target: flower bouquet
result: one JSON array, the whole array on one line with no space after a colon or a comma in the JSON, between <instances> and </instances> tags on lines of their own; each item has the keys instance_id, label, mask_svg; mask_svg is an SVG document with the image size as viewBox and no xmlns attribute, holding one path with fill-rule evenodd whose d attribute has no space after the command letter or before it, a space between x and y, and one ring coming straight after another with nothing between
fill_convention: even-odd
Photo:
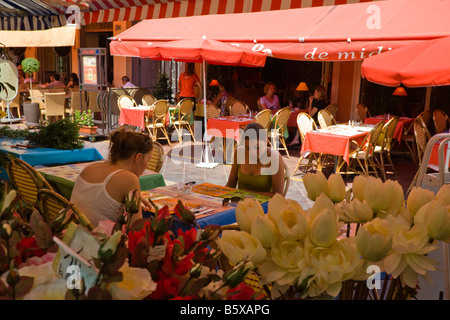
<instances>
[{"instance_id":1,"label":"flower bouquet","mask_svg":"<svg viewBox=\"0 0 450 320\"><path fill-rule=\"evenodd\" d=\"M429 257L429 253L439 248L439 241L450 242L450 185L446 185L436 194L418 187L414 188L405 201L402 188L397 182L390 180L383 182L378 178L358 176L354 179L352 189L347 190L341 175L333 174L327 179L321 172L305 174L304 182L309 198L314 201L312 208L305 210L295 201L276 195L269 201L268 211L265 215L257 200L247 199L237 205L236 217L239 230L225 230L217 243L232 265L250 262L253 266L252 270L259 278L259 284L271 299L411 299L417 295L419 275L428 281L430 272L436 270L434 261Z\"/></svg>"},{"instance_id":2,"label":"flower bouquet","mask_svg":"<svg viewBox=\"0 0 450 320\"><path fill-rule=\"evenodd\" d=\"M93 112L90 110L80 112L80 110L76 110L74 114L75 123L79 124L79 129L80 133L93 134L97 133L97 126L94 126L94 121Z\"/></svg>"}]
</instances>

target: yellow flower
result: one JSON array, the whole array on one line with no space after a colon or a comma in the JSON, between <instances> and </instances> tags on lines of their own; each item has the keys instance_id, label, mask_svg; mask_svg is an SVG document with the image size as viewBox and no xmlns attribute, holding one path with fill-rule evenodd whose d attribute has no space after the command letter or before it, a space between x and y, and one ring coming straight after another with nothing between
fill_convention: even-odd
<instances>
[{"instance_id":1,"label":"yellow flower","mask_svg":"<svg viewBox=\"0 0 450 320\"><path fill-rule=\"evenodd\" d=\"M300 204L296 201L291 199L285 199L284 197L277 193L269 200L268 209L268 216L274 224L276 224L278 220L281 213L286 210L289 209L295 212L305 213L304 212L304 211Z\"/></svg>"},{"instance_id":2,"label":"yellow flower","mask_svg":"<svg viewBox=\"0 0 450 320\"><path fill-rule=\"evenodd\" d=\"M327 209L323 209L319 214L318 213L312 221L311 219L310 230L310 238L313 243L317 246L322 247L329 247L335 243L337 239L339 229L335 216L331 210Z\"/></svg>"},{"instance_id":3,"label":"yellow flower","mask_svg":"<svg viewBox=\"0 0 450 320\"><path fill-rule=\"evenodd\" d=\"M361 176L356 176L353 181L352 187L353 197L361 201L361 202L364 201L365 197L365 190L367 182L367 177L360 175Z\"/></svg>"},{"instance_id":4,"label":"yellow flower","mask_svg":"<svg viewBox=\"0 0 450 320\"><path fill-rule=\"evenodd\" d=\"M315 172L317 173L309 173L305 174L303 178L303 182L309 198L314 201L315 201L318 196L323 193L327 192L328 183L326 178L322 172L320 171Z\"/></svg>"},{"instance_id":5,"label":"yellow flower","mask_svg":"<svg viewBox=\"0 0 450 320\"><path fill-rule=\"evenodd\" d=\"M291 205L287 207L279 214L275 223L281 235L281 237L287 240L302 240L307 235L308 229L308 221L304 213L294 206Z\"/></svg>"},{"instance_id":6,"label":"yellow flower","mask_svg":"<svg viewBox=\"0 0 450 320\"><path fill-rule=\"evenodd\" d=\"M432 201L435 197L433 192L429 190L421 188L422 187L414 187L409 194L407 200L407 207L409 210L412 216L414 217L417 212L421 207L427 203Z\"/></svg>"},{"instance_id":7,"label":"yellow flower","mask_svg":"<svg viewBox=\"0 0 450 320\"><path fill-rule=\"evenodd\" d=\"M236 209L236 220L239 226L240 230L250 233L251 231L251 226L254 219L258 216L264 216L264 211L261 205L257 200L249 198L245 198L245 199L237 204Z\"/></svg>"},{"instance_id":8,"label":"yellow flower","mask_svg":"<svg viewBox=\"0 0 450 320\"><path fill-rule=\"evenodd\" d=\"M378 261L384 258L389 251L390 251L392 247L393 237L388 222L379 218L375 218L374 220L363 225L358 231L356 237L356 244L358 251L361 255L364 258L371 261Z\"/></svg>"},{"instance_id":9,"label":"yellow flower","mask_svg":"<svg viewBox=\"0 0 450 320\"><path fill-rule=\"evenodd\" d=\"M56 278L47 281L37 286L35 286L24 296L23 300L64 300L67 289L67 285L65 279Z\"/></svg>"},{"instance_id":10,"label":"yellow flower","mask_svg":"<svg viewBox=\"0 0 450 320\"><path fill-rule=\"evenodd\" d=\"M450 205L445 205L442 200L433 200L432 202L428 203L421 208L417 213L414 219L415 223L422 223L426 225L428 233L432 239L440 240L445 241L450 241Z\"/></svg>"},{"instance_id":11,"label":"yellow flower","mask_svg":"<svg viewBox=\"0 0 450 320\"><path fill-rule=\"evenodd\" d=\"M327 189L326 193L330 200L334 202L334 203L338 203L344 200L346 196L345 183L341 175L339 174L331 174L328 179L327 184Z\"/></svg>"},{"instance_id":12,"label":"yellow flower","mask_svg":"<svg viewBox=\"0 0 450 320\"><path fill-rule=\"evenodd\" d=\"M262 246L261 242L255 237L248 233L243 231L229 230L224 230L220 239L217 240L219 246L222 251L228 258L231 264L236 265L242 261L245 260L251 261L255 266L264 259L266 255L266 250Z\"/></svg>"},{"instance_id":13,"label":"yellow flower","mask_svg":"<svg viewBox=\"0 0 450 320\"><path fill-rule=\"evenodd\" d=\"M443 201L445 205L450 205L450 185L448 184L444 184L446 185L443 185L436 195L435 199L437 200L441 200Z\"/></svg>"},{"instance_id":14,"label":"yellow flower","mask_svg":"<svg viewBox=\"0 0 450 320\"><path fill-rule=\"evenodd\" d=\"M270 255L258 268L260 274L264 277L267 282L274 282L281 286L294 284L297 280L301 273L302 262L304 259L304 250L300 242L296 241L282 241L278 247L273 247L270 251Z\"/></svg>"},{"instance_id":15,"label":"yellow flower","mask_svg":"<svg viewBox=\"0 0 450 320\"><path fill-rule=\"evenodd\" d=\"M251 235L257 238L261 243L264 248L269 248L278 242L280 238L280 233L272 221L266 216L257 216L252 224L251 231Z\"/></svg>"},{"instance_id":16,"label":"yellow flower","mask_svg":"<svg viewBox=\"0 0 450 320\"><path fill-rule=\"evenodd\" d=\"M128 263L125 263L119 270L123 275L123 280L118 282L114 282L110 283L108 289L112 296L113 300L142 300L153 292L156 288L156 283L152 279L150 274L148 270L144 268L137 268L129 267Z\"/></svg>"},{"instance_id":17,"label":"yellow flower","mask_svg":"<svg viewBox=\"0 0 450 320\"><path fill-rule=\"evenodd\" d=\"M403 189L397 181L389 180L383 183L380 178L367 177L365 192L365 199L368 205L372 207L373 211L377 213L378 216L383 217L389 214L393 215L397 215L402 209L404 205L404 196Z\"/></svg>"},{"instance_id":18,"label":"yellow flower","mask_svg":"<svg viewBox=\"0 0 450 320\"><path fill-rule=\"evenodd\" d=\"M352 223L363 223L369 221L373 219L373 209L364 202L361 202L357 197L350 202L343 201L336 205L336 210L339 217L341 221Z\"/></svg>"},{"instance_id":19,"label":"yellow flower","mask_svg":"<svg viewBox=\"0 0 450 320\"><path fill-rule=\"evenodd\" d=\"M337 215L336 208L335 204L330 200L326 194L321 194L321 195L317 197L315 202L309 212L310 216L309 217L311 221L314 220L317 215L324 209L329 209L337 219Z\"/></svg>"}]
</instances>

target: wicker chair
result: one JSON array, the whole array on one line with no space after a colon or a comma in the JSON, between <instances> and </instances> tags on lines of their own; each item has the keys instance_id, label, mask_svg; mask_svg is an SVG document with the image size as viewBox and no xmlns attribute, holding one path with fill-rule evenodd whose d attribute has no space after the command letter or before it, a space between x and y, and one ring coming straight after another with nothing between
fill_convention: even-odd
<instances>
[{"instance_id":1,"label":"wicker chair","mask_svg":"<svg viewBox=\"0 0 450 320\"><path fill-rule=\"evenodd\" d=\"M415 121L413 125L417 152L418 161L419 163L419 167L421 167L427 143L428 143L427 129L428 128L424 127L424 123L420 121ZM410 194L409 193L415 185L418 178L419 172L421 170L417 170L412 182L409 187L406 193L406 194Z\"/></svg>"},{"instance_id":2,"label":"wicker chair","mask_svg":"<svg viewBox=\"0 0 450 320\"><path fill-rule=\"evenodd\" d=\"M362 143L360 144L352 140L352 144L356 145L356 148L350 151L349 157L350 161L347 172L341 172L348 174L354 173L359 174L361 173L367 176L372 172L378 178L377 167L374 160L374 150L378 142L379 137L382 131L384 125L384 121L380 121L382 122L377 123L373 129L368 133ZM343 160L338 166L339 172L345 162ZM361 169L361 171L357 169L358 164ZM371 172L370 167L373 167Z\"/></svg>"},{"instance_id":3,"label":"wicker chair","mask_svg":"<svg viewBox=\"0 0 450 320\"><path fill-rule=\"evenodd\" d=\"M142 105L146 106L150 106L154 104L157 100L153 95L149 94L145 94L142 98Z\"/></svg>"},{"instance_id":4,"label":"wicker chair","mask_svg":"<svg viewBox=\"0 0 450 320\"><path fill-rule=\"evenodd\" d=\"M42 212L44 219L47 223L51 223L54 219L58 217L61 211L67 208L71 208L75 214L79 224L91 231L94 229L93 226L87 217L75 206L65 198L53 190L45 189L40 189L37 195L38 200L42 209Z\"/></svg>"},{"instance_id":5,"label":"wicker chair","mask_svg":"<svg viewBox=\"0 0 450 320\"><path fill-rule=\"evenodd\" d=\"M364 121L367 117L371 117L371 115L368 109L364 104L358 103L356 107L357 114L358 116L358 120L362 123L364 123Z\"/></svg>"},{"instance_id":6,"label":"wicker chair","mask_svg":"<svg viewBox=\"0 0 450 320\"><path fill-rule=\"evenodd\" d=\"M448 115L442 110L438 109L433 112L433 120L436 134L441 133L442 133L448 130L449 126L449 119Z\"/></svg>"},{"instance_id":7,"label":"wicker chair","mask_svg":"<svg viewBox=\"0 0 450 320\"><path fill-rule=\"evenodd\" d=\"M228 114L224 114L224 116L229 115L230 113L230 107L233 102L237 101L237 98L232 96L228 97L225 101L225 109Z\"/></svg>"},{"instance_id":8,"label":"wicker chair","mask_svg":"<svg viewBox=\"0 0 450 320\"><path fill-rule=\"evenodd\" d=\"M329 110L323 109L318 112L318 120L320 128L325 128L336 124L336 120L335 122L333 115L328 111Z\"/></svg>"},{"instance_id":9,"label":"wicker chair","mask_svg":"<svg viewBox=\"0 0 450 320\"><path fill-rule=\"evenodd\" d=\"M206 109L206 115L207 119L216 118L221 116L221 113L220 108L212 104L209 104Z\"/></svg>"},{"instance_id":10,"label":"wicker chair","mask_svg":"<svg viewBox=\"0 0 450 320\"><path fill-rule=\"evenodd\" d=\"M255 117L255 122L259 123L260 124L267 130L269 129L272 122L272 112L268 109L267 109L259 112Z\"/></svg>"},{"instance_id":11,"label":"wicker chair","mask_svg":"<svg viewBox=\"0 0 450 320\"><path fill-rule=\"evenodd\" d=\"M145 117L146 126L154 142L158 139L158 131L161 131L165 137L161 137L161 140L165 138L171 147L171 144L166 128L167 117L170 104L168 100L159 100L154 103L152 108L149 111Z\"/></svg>"},{"instance_id":12,"label":"wicker chair","mask_svg":"<svg viewBox=\"0 0 450 320\"><path fill-rule=\"evenodd\" d=\"M65 104L65 95L67 95L63 92L58 92L60 93L44 93L44 108L41 112L45 118L49 121L49 117L60 117L65 118L65 109L66 111Z\"/></svg>"},{"instance_id":13,"label":"wicker chair","mask_svg":"<svg viewBox=\"0 0 450 320\"><path fill-rule=\"evenodd\" d=\"M328 111L329 111L333 117L335 120L336 118L337 112L339 108L340 107L336 104L331 104L324 109Z\"/></svg>"},{"instance_id":14,"label":"wicker chair","mask_svg":"<svg viewBox=\"0 0 450 320\"><path fill-rule=\"evenodd\" d=\"M302 144L303 144L305 137L307 132L310 132L317 129L316 124L313 118L307 113L302 112L298 114L297 119L297 125ZM320 167L320 155L313 153L311 153L307 156L309 161L305 164L301 162L306 159L301 154L298 162L293 172L292 173L292 177L300 167L312 167L316 166ZM313 163L315 160L316 164Z\"/></svg>"},{"instance_id":15,"label":"wicker chair","mask_svg":"<svg viewBox=\"0 0 450 320\"><path fill-rule=\"evenodd\" d=\"M271 130L271 135L270 133L272 147L278 150L285 150L288 158L289 158L289 152L285 140L284 135L287 128L287 123L289 119L291 112L291 107L285 107L276 112L276 114L272 117L275 119L273 128ZM277 142L278 138L283 146L279 147Z\"/></svg>"},{"instance_id":16,"label":"wicker chair","mask_svg":"<svg viewBox=\"0 0 450 320\"><path fill-rule=\"evenodd\" d=\"M147 165L147 169L148 169L155 172L160 172L164 162L165 156L163 148L161 144L157 142L153 142L153 148L151 157Z\"/></svg>"},{"instance_id":17,"label":"wicker chair","mask_svg":"<svg viewBox=\"0 0 450 320\"><path fill-rule=\"evenodd\" d=\"M419 114L409 127L405 128L402 134L402 141L404 141L411 154L413 160L416 164L418 163L417 156L417 152L414 131L414 124L418 121L423 121L426 127L430 121L432 117L432 112L429 110L424 110L423 112Z\"/></svg>"},{"instance_id":18,"label":"wicker chair","mask_svg":"<svg viewBox=\"0 0 450 320\"><path fill-rule=\"evenodd\" d=\"M384 180L386 180L386 172L385 167L390 165L395 174L394 166L391 157L391 150L394 142L393 138L399 119L396 115L384 125L379 137L378 142L374 149L374 153L379 155L380 161L381 170L383 175ZM385 156L388 161L387 165L384 161Z\"/></svg>"},{"instance_id":19,"label":"wicker chair","mask_svg":"<svg viewBox=\"0 0 450 320\"><path fill-rule=\"evenodd\" d=\"M174 116L172 123L177 131L179 142L182 143L183 129L187 128L194 142L196 142L193 131L190 124L190 120L193 115L194 101L190 98L186 98L179 101L177 105L177 109Z\"/></svg>"},{"instance_id":20,"label":"wicker chair","mask_svg":"<svg viewBox=\"0 0 450 320\"><path fill-rule=\"evenodd\" d=\"M232 102L230 106L230 115L235 116L242 114L248 114L250 111L249 107L243 102L239 100L235 100L237 101Z\"/></svg>"},{"instance_id":21,"label":"wicker chair","mask_svg":"<svg viewBox=\"0 0 450 320\"><path fill-rule=\"evenodd\" d=\"M118 99L118 105L120 109L124 107L127 108L136 107L137 105L136 101L130 96L128 95L120 95Z\"/></svg>"}]
</instances>

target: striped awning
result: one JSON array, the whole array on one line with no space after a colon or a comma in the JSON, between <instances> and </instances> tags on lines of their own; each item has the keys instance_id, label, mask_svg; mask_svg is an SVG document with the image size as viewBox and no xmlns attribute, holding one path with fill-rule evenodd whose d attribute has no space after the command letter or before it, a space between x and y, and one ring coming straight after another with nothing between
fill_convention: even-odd
<instances>
[{"instance_id":1,"label":"striped awning","mask_svg":"<svg viewBox=\"0 0 450 320\"><path fill-rule=\"evenodd\" d=\"M153 19L218 14L241 13L312 7L378 1L383 0L0 0L0 30L40 30L63 26L69 23L77 23L84 25L117 21L138 21L148 19Z\"/></svg>"}]
</instances>

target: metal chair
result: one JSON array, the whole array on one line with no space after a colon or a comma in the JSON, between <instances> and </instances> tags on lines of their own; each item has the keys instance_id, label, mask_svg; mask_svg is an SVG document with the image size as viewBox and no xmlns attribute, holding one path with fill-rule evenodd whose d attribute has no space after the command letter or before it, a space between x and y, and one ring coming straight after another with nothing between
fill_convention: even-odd
<instances>
[{"instance_id":1,"label":"metal chair","mask_svg":"<svg viewBox=\"0 0 450 320\"><path fill-rule=\"evenodd\" d=\"M285 107L276 112L276 113L273 117L275 120L273 128L270 131L271 143L272 147L278 150L285 150L288 158L289 158L289 152L285 140L284 135L287 129L287 123L289 119L291 112L290 107ZM279 147L277 142L278 138L281 143L283 147Z\"/></svg>"},{"instance_id":2,"label":"metal chair","mask_svg":"<svg viewBox=\"0 0 450 320\"><path fill-rule=\"evenodd\" d=\"M297 115L297 125L299 132L300 138L303 145L307 131L310 132L317 129L316 124L314 120L308 113L302 112ZM314 153L309 153L309 155L305 157L301 154L298 162L293 172L292 173L292 177L301 166L312 167L316 166L320 169L320 159L321 155L318 155ZM301 163L308 157L308 162L305 164ZM316 164L313 163L315 160Z\"/></svg>"},{"instance_id":3,"label":"metal chair","mask_svg":"<svg viewBox=\"0 0 450 320\"><path fill-rule=\"evenodd\" d=\"M442 110L438 109L433 112L433 120L436 134L441 133L442 133L448 130L449 126L449 118L447 114Z\"/></svg>"},{"instance_id":4,"label":"metal chair","mask_svg":"<svg viewBox=\"0 0 450 320\"><path fill-rule=\"evenodd\" d=\"M156 97L150 94L145 94L142 98L142 104L145 106L150 106L157 101Z\"/></svg>"},{"instance_id":5,"label":"metal chair","mask_svg":"<svg viewBox=\"0 0 450 320\"><path fill-rule=\"evenodd\" d=\"M135 107L137 106L136 102L131 96L127 95L120 95L118 99L118 105L120 109L124 107L128 108Z\"/></svg>"},{"instance_id":6,"label":"metal chair","mask_svg":"<svg viewBox=\"0 0 450 320\"><path fill-rule=\"evenodd\" d=\"M151 157L147 165L147 169L148 169L155 172L160 172L164 162L165 156L163 148L161 144L157 142L153 142L153 148Z\"/></svg>"},{"instance_id":7,"label":"metal chair","mask_svg":"<svg viewBox=\"0 0 450 320\"><path fill-rule=\"evenodd\" d=\"M194 101L190 98L186 98L179 101L177 105L177 109L175 112L174 117L172 122L178 135L179 142L182 143L183 129L187 128L194 142L196 142L193 131L190 125L190 120L193 115Z\"/></svg>"},{"instance_id":8,"label":"metal chair","mask_svg":"<svg viewBox=\"0 0 450 320\"><path fill-rule=\"evenodd\" d=\"M44 108L41 112L48 122L49 121L49 117L60 117L65 118L65 102L66 98L64 92L61 92L57 93L44 93Z\"/></svg>"},{"instance_id":9,"label":"metal chair","mask_svg":"<svg viewBox=\"0 0 450 320\"><path fill-rule=\"evenodd\" d=\"M250 110L247 104L246 105L243 101L237 100L233 102L232 102L230 106L230 115L235 116L242 114L247 114L251 111Z\"/></svg>"},{"instance_id":10,"label":"metal chair","mask_svg":"<svg viewBox=\"0 0 450 320\"><path fill-rule=\"evenodd\" d=\"M356 107L357 114L358 116L358 120L362 123L364 123L365 118L370 117L371 117L370 113L368 109L364 104L358 103Z\"/></svg>"},{"instance_id":11,"label":"metal chair","mask_svg":"<svg viewBox=\"0 0 450 320\"><path fill-rule=\"evenodd\" d=\"M93 226L87 217L73 204L61 195L53 190L47 189L40 189L38 192L37 197L41 207L44 220L48 223L51 223L54 219L58 217L62 210L68 208L72 209L75 214L77 222L78 223L86 228L91 231L94 229Z\"/></svg>"},{"instance_id":12,"label":"metal chair","mask_svg":"<svg viewBox=\"0 0 450 320\"><path fill-rule=\"evenodd\" d=\"M170 105L168 100L163 100L163 99L155 102L145 117L146 126L153 141L156 141L158 138L158 131L162 132L170 147L171 143L166 129L167 117Z\"/></svg>"}]
</instances>

